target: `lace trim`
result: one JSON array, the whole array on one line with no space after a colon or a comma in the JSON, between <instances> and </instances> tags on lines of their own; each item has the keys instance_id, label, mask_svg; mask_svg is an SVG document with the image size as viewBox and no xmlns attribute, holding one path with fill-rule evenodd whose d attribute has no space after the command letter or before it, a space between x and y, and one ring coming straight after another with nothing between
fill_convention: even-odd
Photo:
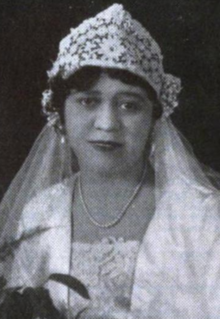
<instances>
[{"instance_id":1,"label":"lace trim","mask_svg":"<svg viewBox=\"0 0 220 319\"><path fill-rule=\"evenodd\" d=\"M137 241L124 241L123 238L116 239L112 237L108 237L92 244L77 242L73 244L72 274L82 281L88 288L91 298L93 308L103 309L108 312L113 309L119 308L128 309L130 305L130 301L136 260L140 243ZM75 308L77 307L76 303L82 303L82 300L77 299L74 295L73 301L75 304Z\"/></svg>"}]
</instances>

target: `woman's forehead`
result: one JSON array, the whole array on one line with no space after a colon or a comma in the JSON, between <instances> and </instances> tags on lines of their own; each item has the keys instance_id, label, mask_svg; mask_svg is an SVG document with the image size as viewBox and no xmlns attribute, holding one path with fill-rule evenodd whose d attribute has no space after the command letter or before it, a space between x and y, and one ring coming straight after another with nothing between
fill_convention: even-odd
<instances>
[{"instance_id":1,"label":"woman's forehead","mask_svg":"<svg viewBox=\"0 0 220 319\"><path fill-rule=\"evenodd\" d=\"M99 78L90 88L82 92L94 94L127 94L128 96L132 96L136 97L146 95L146 90L143 88L137 85L129 84L125 83L119 79L116 79L111 77L106 73L102 73Z\"/></svg>"}]
</instances>

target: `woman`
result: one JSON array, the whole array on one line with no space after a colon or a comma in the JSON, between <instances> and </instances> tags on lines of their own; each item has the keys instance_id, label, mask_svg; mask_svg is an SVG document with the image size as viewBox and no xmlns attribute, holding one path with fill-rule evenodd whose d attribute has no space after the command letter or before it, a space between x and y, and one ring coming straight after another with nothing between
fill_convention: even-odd
<instances>
[{"instance_id":1,"label":"woman","mask_svg":"<svg viewBox=\"0 0 220 319\"><path fill-rule=\"evenodd\" d=\"M61 41L59 55L48 75L50 89L44 92L43 111L48 119L48 123L38 139L29 157L5 197L1 205L2 223L1 243L9 242L13 239L25 238L1 266L3 274L7 277L9 286L23 285L34 286L42 285L51 273L71 274L80 279L88 288L91 298L90 303L57 283L46 284L58 309L67 309L71 317L86 307L85 318L111 317L116 318L191 318L217 318L219 311L219 262L218 257L219 243L219 194L206 177L186 143L168 118L178 104L177 96L180 91L180 80L164 72L161 53L157 44L146 30L125 11L121 5L115 4L95 17L84 22Z\"/></svg>"}]
</instances>

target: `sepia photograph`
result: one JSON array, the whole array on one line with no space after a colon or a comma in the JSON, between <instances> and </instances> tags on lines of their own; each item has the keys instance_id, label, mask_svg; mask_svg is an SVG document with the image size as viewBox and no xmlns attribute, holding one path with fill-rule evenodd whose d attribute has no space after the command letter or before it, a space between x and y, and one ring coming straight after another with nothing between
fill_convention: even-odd
<instances>
[{"instance_id":1,"label":"sepia photograph","mask_svg":"<svg viewBox=\"0 0 220 319\"><path fill-rule=\"evenodd\" d=\"M219 319L220 311L220 2L216 0L122 0L117 2L108 0L0 0L0 111L0 319Z\"/></svg>"}]
</instances>

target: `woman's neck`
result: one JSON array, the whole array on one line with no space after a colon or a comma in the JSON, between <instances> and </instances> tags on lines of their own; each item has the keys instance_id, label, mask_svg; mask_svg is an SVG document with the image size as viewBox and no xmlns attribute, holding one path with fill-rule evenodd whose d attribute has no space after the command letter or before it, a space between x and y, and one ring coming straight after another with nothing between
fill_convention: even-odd
<instances>
[{"instance_id":1,"label":"woman's neck","mask_svg":"<svg viewBox=\"0 0 220 319\"><path fill-rule=\"evenodd\" d=\"M141 162L131 167L124 168L120 170L102 171L93 170L92 168L85 167L81 167L80 172L80 176L83 187L102 188L109 189L116 188L120 188L124 186L131 188L135 187L139 182L145 170L147 174L149 164L145 164Z\"/></svg>"},{"instance_id":2,"label":"woman's neck","mask_svg":"<svg viewBox=\"0 0 220 319\"><path fill-rule=\"evenodd\" d=\"M148 163L145 167L140 167L138 171L132 170L123 175L111 176L93 175L86 171L81 171L81 174L78 179L75 195L75 212L78 213L80 217L77 223L81 223L81 229L77 236L83 240L88 237L88 228L89 226L94 233L94 239L98 236L111 234L111 236L130 238L134 239L138 238L144 234L146 226L152 216L154 199L154 194L152 191L154 183L153 179L154 176L153 171ZM91 226L91 218L97 222L101 225L107 225L116 221L123 219L123 223L117 223L115 227L107 229ZM136 220L142 220L142 225L134 226L137 224ZM128 229L130 229L130 225L132 225L132 234L128 235ZM148 207L147 214L146 211L146 207Z\"/></svg>"}]
</instances>

